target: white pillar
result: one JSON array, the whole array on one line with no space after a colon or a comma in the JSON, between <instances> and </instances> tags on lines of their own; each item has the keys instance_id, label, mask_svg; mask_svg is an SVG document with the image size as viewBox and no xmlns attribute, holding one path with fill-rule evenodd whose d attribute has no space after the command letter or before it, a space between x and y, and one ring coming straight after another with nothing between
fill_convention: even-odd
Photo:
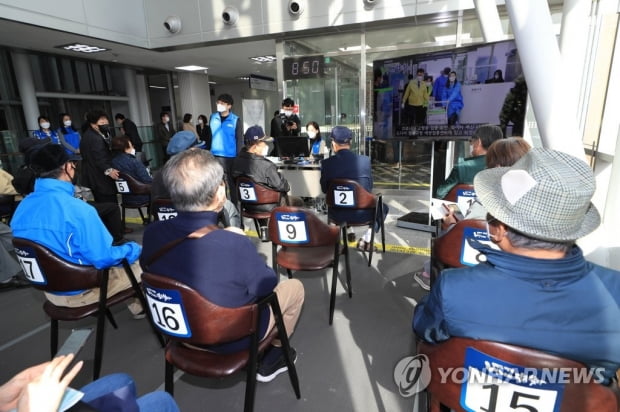
<instances>
[{"instance_id":1,"label":"white pillar","mask_svg":"<svg viewBox=\"0 0 620 412\"><path fill-rule=\"evenodd\" d=\"M149 126L154 122L158 122L160 119L151 119L151 109L146 78L144 74L136 74L135 79L135 86L137 101L138 117L133 121L139 126Z\"/></svg>"},{"instance_id":2,"label":"white pillar","mask_svg":"<svg viewBox=\"0 0 620 412\"><path fill-rule=\"evenodd\" d=\"M492 42L499 41L504 39L504 35L500 19L495 0L474 0L474 2L478 18L480 22L485 42Z\"/></svg>"},{"instance_id":3,"label":"white pillar","mask_svg":"<svg viewBox=\"0 0 620 412\"><path fill-rule=\"evenodd\" d=\"M40 114L39 111L38 103L35 92L34 82L28 55L20 52L12 51L11 55L19 93L21 100L27 128L29 130L34 130L39 129L39 125L37 119Z\"/></svg>"},{"instance_id":4,"label":"white pillar","mask_svg":"<svg viewBox=\"0 0 620 412\"><path fill-rule=\"evenodd\" d=\"M138 97L136 89L136 74L135 70L128 68L123 68L123 75L125 83L126 91L128 99L129 113L125 115L140 127L140 114L138 101Z\"/></svg>"},{"instance_id":5,"label":"white pillar","mask_svg":"<svg viewBox=\"0 0 620 412\"><path fill-rule=\"evenodd\" d=\"M586 110L579 110L580 102L584 100L583 93L585 92L584 79L588 76L585 72L585 63L587 59L587 47L589 39L590 23L589 15L592 2L580 0L565 0L563 5L560 44L563 72L566 77L574 86L567 89L566 99L564 103L564 109L568 116L575 116L580 137L583 141L583 129L585 125Z\"/></svg>"},{"instance_id":6,"label":"white pillar","mask_svg":"<svg viewBox=\"0 0 620 412\"><path fill-rule=\"evenodd\" d=\"M584 150L577 128L577 124L574 114L568 115L565 110L566 100L565 90L570 87L574 87L574 82L564 76L564 70L559 49L554 32L550 13L547 3L539 0L506 0L506 5L508 12L528 88L542 141L545 147L565 152L585 160Z\"/></svg>"},{"instance_id":7,"label":"white pillar","mask_svg":"<svg viewBox=\"0 0 620 412\"><path fill-rule=\"evenodd\" d=\"M210 86L208 82L208 74L198 73L180 72L178 75L179 90L180 106L181 113L178 114L181 119L185 113L191 113L193 117L192 121L196 124L198 115L203 114L208 115L211 111Z\"/></svg>"}]
</instances>

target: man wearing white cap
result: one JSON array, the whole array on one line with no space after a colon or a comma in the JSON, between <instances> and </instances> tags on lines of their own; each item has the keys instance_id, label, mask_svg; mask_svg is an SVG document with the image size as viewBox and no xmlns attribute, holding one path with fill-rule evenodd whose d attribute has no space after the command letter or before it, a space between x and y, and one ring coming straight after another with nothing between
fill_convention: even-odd
<instances>
[{"instance_id":1,"label":"man wearing white cap","mask_svg":"<svg viewBox=\"0 0 620 412\"><path fill-rule=\"evenodd\" d=\"M611 378L620 365L620 272L587 262L575 241L595 230L600 225L600 216L590 200L596 188L593 173L583 161L561 152L545 149L533 149L511 167L487 169L477 174L474 180L475 191L487 212L489 237L501 250L470 242L480 253L481 263L473 267L444 271L427 297L418 304L414 313L413 328L419 337L430 342L439 342L455 336L488 340L535 348L585 363L589 368L603 368L605 378Z\"/></svg>"}]
</instances>

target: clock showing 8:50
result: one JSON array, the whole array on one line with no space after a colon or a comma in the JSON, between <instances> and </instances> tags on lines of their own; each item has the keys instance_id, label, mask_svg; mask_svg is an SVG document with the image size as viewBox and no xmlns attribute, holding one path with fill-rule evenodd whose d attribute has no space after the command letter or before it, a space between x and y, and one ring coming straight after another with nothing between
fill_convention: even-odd
<instances>
[{"instance_id":1,"label":"clock showing 8:50","mask_svg":"<svg viewBox=\"0 0 620 412\"><path fill-rule=\"evenodd\" d=\"M316 56L310 56L290 58L283 59L284 77L285 80L290 80L302 78L322 78L324 75L324 58L321 54Z\"/></svg>"}]
</instances>

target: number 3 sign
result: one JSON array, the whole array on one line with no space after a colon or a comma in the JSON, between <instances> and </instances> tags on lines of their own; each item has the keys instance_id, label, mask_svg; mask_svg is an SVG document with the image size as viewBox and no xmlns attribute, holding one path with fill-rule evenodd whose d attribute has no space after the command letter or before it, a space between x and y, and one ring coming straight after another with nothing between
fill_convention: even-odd
<instances>
[{"instance_id":1,"label":"number 3 sign","mask_svg":"<svg viewBox=\"0 0 620 412\"><path fill-rule=\"evenodd\" d=\"M157 327L167 334L180 337L191 337L192 334L186 320L186 316L179 291L166 289L157 289L150 286L146 288L146 295L148 306L154 322Z\"/></svg>"}]
</instances>

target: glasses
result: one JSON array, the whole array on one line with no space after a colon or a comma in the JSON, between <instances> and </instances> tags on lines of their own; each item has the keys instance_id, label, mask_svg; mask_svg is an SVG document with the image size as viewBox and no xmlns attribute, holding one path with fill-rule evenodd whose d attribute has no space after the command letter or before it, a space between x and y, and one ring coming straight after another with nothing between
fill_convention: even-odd
<instances>
[{"instance_id":1,"label":"glasses","mask_svg":"<svg viewBox=\"0 0 620 412\"><path fill-rule=\"evenodd\" d=\"M491 239L491 234L489 228L489 224L494 222L498 220L491 215L487 213L486 218L486 229L489 240Z\"/></svg>"}]
</instances>

